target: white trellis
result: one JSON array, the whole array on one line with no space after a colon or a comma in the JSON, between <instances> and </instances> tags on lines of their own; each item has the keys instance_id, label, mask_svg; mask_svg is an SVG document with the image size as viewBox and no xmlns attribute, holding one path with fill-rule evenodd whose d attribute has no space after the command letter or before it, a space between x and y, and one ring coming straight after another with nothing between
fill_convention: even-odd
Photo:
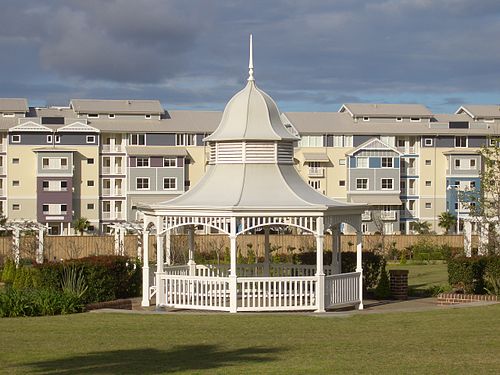
<instances>
[{"instance_id":1,"label":"white trellis","mask_svg":"<svg viewBox=\"0 0 500 375\"><path fill-rule=\"evenodd\" d=\"M114 237L114 251L116 255L125 255L125 235L129 233L137 235L137 256L140 260L142 258L143 236L143 226L142 222L123 222L119 223L115 223L108 226L112 229Z\"/></svg>"},{"instance_id":2,"label":"white trellis","mask_svg":"<svg viewBox=\"0 0 500 375\"><path fill-rule=\"evenodd\" d=\"M16 266L19 265L20 259L20 243L21 233L26 232L34 232L37 246L35 253L35 261L40 264L43 263L44 243L44 235L47 230L47 227L40 223L32 221L25 220L23 221L8 221L2 226L0 226L0 230L7 231L12 233L11 240L12 240L11 247L12 253Z\"/></svg>"},{"instance_id":3,"label":"white trellis","mask_svg":"<svg viewBox=\"0 0 500 375\"><path fill-rule=\"evenodd\" d=\"M474 223L476 226L476 230L479 236L479 242L478 251L479 255L485 255L487 251L487 247L489 242L488 234L489 230L488 227L491 225L495 225L497 229L497 234L500 230L500 220L496 217L486 220L480 217L472 217L471 216L463 218L464 224L463 230L464 242L464 247L465 253L468 257L472 256L472 224Z\"/></svg>"}]
</instances>

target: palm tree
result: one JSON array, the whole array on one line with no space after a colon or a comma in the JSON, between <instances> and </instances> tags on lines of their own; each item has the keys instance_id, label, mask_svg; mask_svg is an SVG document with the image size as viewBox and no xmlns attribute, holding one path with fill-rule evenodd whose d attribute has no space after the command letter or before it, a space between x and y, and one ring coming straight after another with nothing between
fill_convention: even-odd
<instances>
[{"instance_id":1,"label":"palm tree","mask_svg":"<svg viewBox=\"0 0 500 375\"><path fill-rule=\"evenodd\" d=\"M456 217L452 214L448 212L442 212L439 217L439 220L438 225L445 230L445 234L448 234L450 229L456 225L457 221Z\"/></svg>"},{"instance_id":2,"label":"palm tree","mask_svg":"<svg viewBox=\"0 0 500 375\"><path fill-rule=\"evenodd\" d=\"M89 228L90 224L90 222L84 217L80 217L73 222L73 229L74 227L75 231L80 232L80 235L84 235L82 234Z\"/></svg>"},{"instance_id":3,"label":"palm tree","mask_svg":"<svg viewBox=\"0 0 500 375\"><path fill-rule=\"evenodd\" d=\"M427 221L419 221L417 222L412 222L411 224L411 228L419 234L428 234L430 231L431 224Z\"/></svg>"}]
</instances>

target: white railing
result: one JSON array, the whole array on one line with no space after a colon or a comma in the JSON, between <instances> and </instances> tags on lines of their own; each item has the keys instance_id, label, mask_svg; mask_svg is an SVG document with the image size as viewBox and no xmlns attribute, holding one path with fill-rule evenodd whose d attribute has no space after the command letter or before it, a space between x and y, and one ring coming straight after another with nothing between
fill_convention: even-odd
<instances>
[{"instance_id":1,"label":"white railing","mask_svg":"<svg viewBox=\"0 0 500 375\"><path fill-rule=\"evenodd\" d=\"M218 265L212 264L214 265L208 264L210 265L196 265L196 276L199 277L225 277L229 276L229 271L230 265L226 264L222 264Z\"/></svg>"},{"instance_id":2,"label":"white railing","mask_svg":"<svg viewBox=\"0 0 500 375\"><path fill-rule=\"evenodd\" d=\"M103 188L102 191L102 196L110 196L111 194L111 189L109 188Z\"/></svg>"},{"instance_id":3,"label":"white railing","mask_svg":"<svg viewBox=\"0 0 500 375\"><path fill-rule=\"evenodd\" d=\"M159 298L162 305L175 308L186 308L229 311L230 306L229 293L229 278L193 277L180 275L167 275L163 273L159 275L160 283L157 293L156 298Z\"/></svg>"},{"instance_id":4,"label":"white railing","mask_svg":"<svg viewBox=\"0 0 500 375\"><path fill-rule=\"evenodd\" d=\"M275 264L271 263L270 266L270 272L271 276L276 277L287 277L308 276L312 276L316 275L316 265L300 265L288 263ZM324 266L323 270L326 275L331 274L332 270L331 266Z\"/></svg>"},{"instance_id":5,"label":"white railing","mask_svg":"<svg viewBox=\"0 0 500 375\"><path fill-rule=\"evenodd\" d=\"M396 220L396 211L381 211L380 216L382 220Z\"/></svg>"},{"instance_id":6,"label":"white railing","mask_svg":"<svg viewBox=\"0 0 500 375\"><path fill-rule=\"evenodd\" d=\"M324 167L309 167L308 174L308 176L313 177L323 177L324 175Z\"/></svg>"},{"instance_id":7,"label":"white railing","mask_svg":"<svg viewBox=\"0 0 500 375\"><path fill-rule=\"evenodd\" d=\"M4 166L0 166L0 174L5 174L5 170Z\"/></svg>"},{"instance_id":8,"label":"white railing","mask_svg":"<svg viewBox=\"0 0 500 375\"><path fill-rule=\"evenodd\" d=\"M287 263L278 264L270 263L269 266L269 277L286 277L309 276L316 276L316 265L299 265ZM217 265L196 265L196 276L205 277L225 277L229 276L230 264L223 264ZM265 265L262 263L258 263L254 264L238 264L236 271L238 277L250 277L265 276ZM331 266L324 266L324 273L328 275L332 273L332 269Z\"/></svg>"},{"instance_id":9,"label":"white railing","mask_svg":"<svg viewBox=\"0 0 500 375\"><path fill-rule=\"evenodd\" d=\"M102 145L101 146L101 152L124 152L125 150L125 148L121 145L114 145L108 144L104 144Z\"/></svg>"},{"instance_id":10,"label":"white railing","mask_svg":"<svg viewBox=\"0 0 500 375\"><path fill-rule=\"evenodd\" d=\"M361 216L363 221L367 221L371 220L371 211L366 211L364 212L363 212Z\"/></svg>"},{"instance_id":11,"label":"white railing","mask_svg":"<svg viewBox=\"0 0 500 375\"><path fill-rule=\"evenodd\" d=\"M317 308L316 303L316 289L317 277L289 277L279 278L275 277L271 278L265 277L250 277L248 278L237 278L238 291L241 301L237 311L267 311L290 310L314 310Z\"/></svg>"},{"instance_id":12,"label":"white railing","mask_svg":"<svg viewBox=\"0 0 500 375\"><path fill-rule=\"evenodd\" d=\"M331 307L341 305L345 305L360 302L359 288L360 274L359 272L351 272L353 273L348 273L325 276L325 307Z\"/></svg>"},{"instance_id":13,"label":"white railing","mask_svg":"<svg viewBox=\"0 0 500 375\"><path fill-rule=\"evenodd\" d=\"M171 266L165 265L164 268L164 274L167 275L188 276L189 274L189 266L185 265Z\"/></svg>"}]
</instances>

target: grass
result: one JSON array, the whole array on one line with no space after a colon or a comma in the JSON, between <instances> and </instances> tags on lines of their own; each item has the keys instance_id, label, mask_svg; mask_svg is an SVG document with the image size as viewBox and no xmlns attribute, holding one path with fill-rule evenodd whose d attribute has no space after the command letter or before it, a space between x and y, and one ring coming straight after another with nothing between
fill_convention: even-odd
<instances>
[{"instance_id":1,"label":"grass","mask_svg":"<svg viewBox=\"0 0 500 375\"><path fill-rule=\"evenodd\" d=\"M328 315L276 314L243 315L170 313L159 315L99 314L92 313L52 317L0 319L1 345L0 372L7 374L160 374L165 373L188 374L328 374L377 373L418 374L439 373L462 374L500 373L500 319L500 305L408 313L364 314L341 318Z\"/></svg>"},{"instance_id":2,"label":"grass","mask_svg":"<svg viewBox=\"0 0 500 375\"><path fill-rule=\"evenodd\" d=\"M393 264L389 263L386 268L387 270L396 269L404 269L409 270L408 283L410 290L416 294L423 293L434 286L444 286L448 285L447 263L427 264L416 264L412 263L402 264Z\"/></svg>"}]
</instances>

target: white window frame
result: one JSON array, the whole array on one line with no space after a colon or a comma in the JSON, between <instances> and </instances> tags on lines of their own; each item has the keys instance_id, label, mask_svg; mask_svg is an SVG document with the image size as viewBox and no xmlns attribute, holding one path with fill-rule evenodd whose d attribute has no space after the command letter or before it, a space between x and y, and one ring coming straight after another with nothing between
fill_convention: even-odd
<instances>
[{"instance_id":1,"label":"white window frame","mask_svg":"<svg viewBox=\"0 0 500 375\"><path fill-rule=\"evenodd\" d=\"M66 170L69 168L69 164L68 159L67 157L42 157L42 169L51 169L62 170ZM47 160L47 166L43 165L45 160ZM63 164L63 160L65 160L66 165L64 167Z\"/></svg>"},{"instance_id":2,"label":"white window frame","mask_svg":"<svg viewBox=\"0 0 500 375\"><path fill-rule=\"evenodd\" d=\"M110 114L112 113L108 114L108 118L111 119L115 119L116 115L115 117L115 114Z\"/></svg>"},{"instance_id":3,"label":"white window frame","mask_svg":"<svg viewBox=\"0 0 500 375\"><path fill-rule=\"evenodd\" d=\"M410 122L421 122L421 118L417 117L410 117Z\"/></svg>"},{"instance_id":4,"label":"white window frame","mask_svg":"<svg viewBox=\"0 0 500 375\"><path fill-rule=\"evenodd\" d=\"M394 190L394 179L392 178L382 178L381 181L381 190ZM390 182L390 187L384 187L384 182L386 183Z\"/></svg>"},{"instance_id":5,"label":"white window frame","mask_svg":"<svg viewBox=\"0 0 500 375\"><path fill-rule=\"evenodd\" d=\"M339 180L339 187L345 187L346 185L346 180Z\"/></svg>"},{"instance_id":6,"label":"white window frame","mask_svg":"<svg viewBox=\"0 0 500 375\"><path fill-rule=\"evenodd\" d=\"M195 146L196 144L196 134L190 133L176 133L175 137L176 139L176 146Z\"/></svg>"},{"instance_id":7,"label":"white window frame","mask_svg":"<svg viewBox=\"0 0 500 375\"><path fill-rule=\"evenodd\" d=\"M148 177L136 177L136 190L150 190L150 178ZM145 180L141 182L147 181L147 187L139 187L139 180Z\"/></svg>"},{"instance_id":8,"label":"white window frame","mask_svg":"<svg viewBox=\"0 0 500 375\"><path fill-rule=\"evenodd\" d=\"M403 120L403 118L401 117L396 117L396 122L402 122Z\"/></svg>"},{"instance_id":9,"label":"white window frame","mask_svg":"<svg viewBox=\"0 0 500 375\"><path fill-rule=\"evenodd\" d=\"M21 135L17 134L18 135L11 135L11 142L14 143L21 143Z\"/></svg>"},{"instance_id":10,"label":"white window frame","mask_svg":"<svg viewBox=\"0 0 500 375\"><path fill-rule=\"evenodd\" d=\"M364 169L369 168L369 158L367 157L356 157L356 168ZM360 163L360 161L363 161L363 163ZM364 164L363 165L359 165L362 164ZM362 166L364 165L365 163L365 166Z\"/></svg>"},{"instance_id":11,"label":"white window frame","mask_svg":"<svg viewBox=\"0 0 500 375\"><path fill-rule=\"evenodd\" d=\"M95 143L95 135L87 135L86 138L86 143L91 144Z\"/></svg>"},{"instance_id":12,"label":"white window frame","mask_svg":"<svg viewBox=\"0 0 500 375\"><path fill-rule=\"evenodd\" d=\"M424 205L425 209L432 209L432 202L425 202L425 203Z\"/></svg>"},{"instance_id":13,"label":"white window frame","mask_svg":"<svg viewBox=\"0 0 500 375\"><path fill-rule=\"evenodd\" d=\"M141 168L151 167L150 166L150 158L148 157L136 157L136 167ZM143 165L139 165L139 160L141 160L141 164ZM147 161L146 163L142 163L145 161Z\"/></svg>"},{"instance_id":14,"label":"white window frame","mask_svg":"<svg viewBox=\"0 0 500 375\"><path fill-rule=\"evenodd\" d=\"M54 137L54 141L57 145L58 144L61 142L61 138L60 135L55 135Z\"/></svg>"},{"instance_id":15,"label":"white window frame","mask_svg":"<svg viewBox=\"0 0 500 375\"><path fill-rule=\"evenodd\" d=\"M339 165L344 166L346 165L346 159L339 159Z\"/></svg>"},{"instance_id":16,"label":"white window frame","mask_svg":"<svg viewBox=\"0 0 500 375\"><path fill-rule=\"evenodd\" d=\"M146 134L144 133L131 133L129 139L129 144L132 145L146 145ZM141 143L141 138L143 138L142 142L144 143Z\"/></svg>"},{"instance_id":17,"label":"white window frame","mask_svg":"<svg viewBox=\"0 0 500 375\"><path fill-rule=\"evenodd\" d=\"M5 117L15 117L15 114L13 113L3 113L2 116Z\"/></svg>"},{"instance_id":18,"label":"white window frame","mask_svg":"<svg viewBox=\"0 0 500 375\"><path fill-rule=\"evenodd\" d=\"M312 188L316 190L320 190L321 188L321 181L319 180L309 180L308 183Z\"/></svg>"},{"instance_id":19,"label":"white window frame","mask_svg":"<svg viewBox=\"0 0 500 375\"><path fill-rule=\"evenodd\" d=\"M381 157L381 168L394 168L394 158L392 157ZM390 166L384 166L384 161L389 162ZM390 159L390 163L389 161Z\"/></svg>"},{"instance_id":20,"label":"white window frame","mask_svg":"<svg viewBox=\"0 0 500 375\"><path fill-rule=\"evenodd\" d=\"M151 119L152 118L151 114L145 114L145 119Z\"/></svg>"},{"instance_id":21,"label":"white window frame","mask_svg":"<svg viewBox=\"0 0 500 375\"><path fill-rule=\"evenodd\" d=\"M53 140L53 139L52 135L47 135L46 139L46 143L52 144Z\"/></svg>"},{"instance_id":22,"label":"white window frame","mask_svg":"<svg viewBox=\"0 0 500 375\"><path fill-rule=\"evenodd\" d=\"M344 137L341 135L334 135L333 138L333 147L336 148L342 148L344 143Z\"/></svg>"},{"instance_id":23,"label":"white window frame","mask_svg":"<svg viewBox=\"0 0 500 375\"><path fill-rule=\"evenodd\" d=\"M467 148L468 146L468 137L466 136L455 136L454 145L455 148ZM465 139L465 146L463 145L461 145L463 143L461 142L463 139ZM459 144L459 145L457 145L457 141Z\"/></svg>"},{"instance_id":24,"label":"white window frame","mask_svg":"<svg viewBox=\"0 0 500 375\"><path fill-rule=\"evenodd\" d=\"M93 113L88 113L87 116L87 118L92 118L96 119L99 118L99 114Z\"/></svg>"},{"instance_id":25,"label":"white window frame","mask_svg":"<svg viewBox=\"0 0 500 375\"><path fill-rule=\"evenodd\" d=\"M470 159L469 160L469 169L476 169L477 165L476 164L476 159L474 158Z\"/></svg>"},{"instance_id":26,"label":"white window frame","mask_svg":"<svg viewBox=\"0 0 500 375\"><path fill-rule=\"evenodd\" d=\"M175 177L164 177L163 180L163 190L177 190L177 178ZM165 187L167 181L173 181L173 187Z\"/></svg>"},{"instance_id":27,"label":"white window frame","mask_svg":"<svg viewBox=\"0 0 500 375\"><path fill-rule=\"evenodd\" d=\"M353 147L353 135L344 135L344 147Z\"/></svg>"},{"instance_id":28,"label":"white window frame","mask_svg":"<svg viewBox=\"0 0 500 375\"><path fill-rule=\"evenodd\" d=\"M356 190L362 190L364 191L369 190L369 179L367 178L356 178ZM360 182L364 182L362 181L366 182L366 184L362 184L367 186L363 188L361 187L360 189L359 184Z\"/></svg>"},{"instance_id":29,"label":"white window frame","mask_svg":"<svg viewBox=\"0 0 500 375\"><path fill-rule=\"evenodd\" d=\"M368 116L363 116L362 120L366 122L370 121L370 117Z\"/></svg>"},{"instance_id":30,"label":"white window frame","mask_svg":"<svg viewBox=\"0 0 500 375\"><path fill-rule=\"evenodd\" d=\"M177 157L164 157L163 160L163 167L172 168L177 167Z\"/></svg>"},{"instance_id":31,"label":"white window frame","mask_svg":"<svg viewBox=\"0 0 500 375\"><path fill-rule=\"evenodd\" d=\"M426 159L425 162L425 166L432 166L432 159Z\"/></svg>"},{"instance_id":32,"label":"white window frame","mask_svg":"<svg viewBox=\"0 0 500 375\"><path fill-rule=\"evenodd\" d=\"M433 146L434 142L433 138L424 138L424 146L430 147Z\"/></svg>"},{"instance_id":33,"label":"white window frame","mask_svg":"<svg viewBox=\"0 0 500 375\"><path fill-rule=\"evenodd\" d=\"M432 181L430 180L426 180L425 182L425 186L428 187L432 187Z\"/></svg>"},{"instance_id":34,"label":"white window frame","mask_svg":"<svg viewBox=\"0 0 500 375\"><path fill-rule=\"evenodd\" d=\"M19 211L21 207L21 205L17 203L13 203L15 204L12 204L12 210L15 211Z\"/></svg>"}]
</instances>

